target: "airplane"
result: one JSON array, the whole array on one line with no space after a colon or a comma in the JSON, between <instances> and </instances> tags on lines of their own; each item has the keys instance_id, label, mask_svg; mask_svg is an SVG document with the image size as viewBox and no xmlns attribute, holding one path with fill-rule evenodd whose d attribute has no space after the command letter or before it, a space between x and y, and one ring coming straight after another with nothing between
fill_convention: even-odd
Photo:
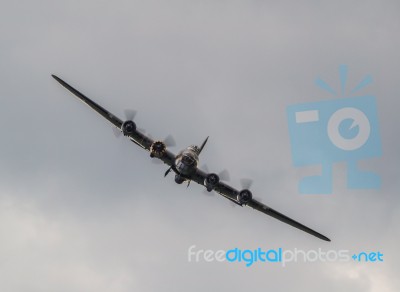
<instances>
[{"instance_id":1,"label":"airplane","mask_svg":"<svg viewBox=\"0 0 400 292\"><path fill-rule=\"evenodd\" d=\"M180 184L187 182L189 187L190 182L193 181L205 187L208 192L216 192L235 204L241 206L247 206L263 213L303 231L325 241L330 241L329 238L290 218L254 199L249 187L245 187L241 190L237 190L222 181L221 177L215 173L209 173L202 170L198 167L199 163L199 156L207 143L208 136L200 146L190 146L180 152L176 155L168 150L166 141L158 140L154 140L137 128L136 124L133 120L135 113L131 111L127 116L130 116L124 121L120 119L96 103L55 75L51 76L81 101L90 107L106 119L115 127L118 134L122 133L134 143L149 152L151 158L160 160L169 166L163 177L166 177L172 170L175 174L175 183Z\"/></svg>"}]
</instances>

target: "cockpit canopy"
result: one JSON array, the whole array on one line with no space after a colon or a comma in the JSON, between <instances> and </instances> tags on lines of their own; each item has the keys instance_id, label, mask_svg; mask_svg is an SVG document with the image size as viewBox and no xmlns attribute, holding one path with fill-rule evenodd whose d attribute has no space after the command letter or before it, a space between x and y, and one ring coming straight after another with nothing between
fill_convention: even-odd
<instances>
[{"instance_id":1,"label":"cockpit canopy","mask_svg":"<svg viewBox=\"0 0 400 292\"><path fill-rule=\"evenodd\" d=\"M182 162L187 165L190 166L194 164L196 160L192 157L192 155L185 153L182 156Z\"/></svg>"},{"instance_id":2,"label":"cockpit canopy","mask_svg":"<svg viewBox=\"0 0 400 292\"><path fill-rule=\"evenodd\" d=\"M198 156L196 152L194 150L193 152L192 146L190 146L179 154L180 159L182 162L183 163L188 166L196 166L198 162Z\"/></svg>"},{"instance_id":3,"label":"cockpit canopy","mask_svg":"<svg viewBox=\"0 0 400 292\"><path fill-rule=\"evenodd\" d=\"M197 154L199 153L199 149L198 146L192 145L187 148L188 150L193 152Z\"/></svg>"}]
</instances>

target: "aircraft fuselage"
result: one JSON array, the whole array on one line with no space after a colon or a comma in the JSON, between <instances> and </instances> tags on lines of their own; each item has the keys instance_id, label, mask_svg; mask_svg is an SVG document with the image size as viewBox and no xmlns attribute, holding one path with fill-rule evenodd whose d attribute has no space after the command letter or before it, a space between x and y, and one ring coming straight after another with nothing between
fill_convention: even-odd
<instances>
[{"instance_id":1,"label":"aircraft fuselage","mask_svg":"<svg viewBox=\"0 0 400 292\"><path fill-rule=\"evenodd\" d=\"M196 171L198 164L199 160L197 152L197 148L194 146L190 146L178 154L176 158L174 163L175 169L178 173L179 174L184 177L190 177Z\"/></svg>"}]
</instances>

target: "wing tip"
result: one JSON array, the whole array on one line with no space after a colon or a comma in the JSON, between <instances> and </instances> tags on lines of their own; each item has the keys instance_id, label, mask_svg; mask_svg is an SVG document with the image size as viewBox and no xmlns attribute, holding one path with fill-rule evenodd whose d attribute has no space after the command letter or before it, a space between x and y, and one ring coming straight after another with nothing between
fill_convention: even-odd
<instances>
[{"instance_id":1,"label":"wing tip","mask_svg":"<svg viewBox=\"0 0 400 292\"><path fill-rule=\"evenodd\" d=\"M51 77L55 78L54 79L60 83L62 83L62 80L57 76L53 74L51 74Z\"/></svg>"},{"instance_id":2,"label":"wing tip","mask_svg":"<svg viewBox=\"0 0 400 292\"><path fill-rule=\"evenodd\" d=\"M327 237L321 234L318 234L318 236L316 236L322 240L329 242L332 242L330 241L332 240Z\"/></svg>"}]
</instances>

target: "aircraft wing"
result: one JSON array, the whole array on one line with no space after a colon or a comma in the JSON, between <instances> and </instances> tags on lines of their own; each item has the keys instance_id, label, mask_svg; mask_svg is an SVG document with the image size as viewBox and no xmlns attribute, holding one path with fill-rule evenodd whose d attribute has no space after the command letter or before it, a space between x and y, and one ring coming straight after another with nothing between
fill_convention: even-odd
<instances>
[{"instance_id":1,"label":"aircraft wing","mask_svg":"<svg viewBox=\"0 0 400 292\"><path fill-rule=\"evenodd\" d=\"M237 200L237 196L239 192L239 191L220 181L214 188L213 190L228 199L241 206L241 205ZM198 168L197 168L196 172L192 177L191 179L197 183L204 186L204 181L208 174Z\"/></svg>"},{"instance_id":2,"label":"aircraft wing","mask_svg":"<svg viewBox=\"0 0 400 292\"><path fill-rule=\"evenodd\" d=\"M330 241L330 239L323 235L300 223L267 206L260 202L252 198L246 205L254 209L272 217L283 222L303 231L319 238L326 241ZM214 188L214 192L215 191L226 198L241 206L244 206L237 200L237 196L239 193L239 191L220 181ZM195 174L192 179L200 185L204 185L204 181L208 174L198 168Z\"/></svg>"},{"instance_id":3,"label":"aircraft wing","mask_svg":"<svg viewBox=\"0 0 400 292\"><path fill-rule=\"evenodd\" d=\"M270 216L283 222L301 230L305 232L315 236L321 239L326 241L330 241L330 239L323 235L298 222L290 218L271 208L254 199L253 199L246 205L252 208Z\"/></svg>"},{"instance_id":4,"label":"aircraft wing","mask_svg":"<svg viewBox=\"0 0 400 292\"><path fill-rule=\"evenodd\" d=\"M67 83L58 77L54 75L51 76L57 81L65 88L77 97L82 102L90 107L102 116L107 120L114 126L120 131L123 124L123 121L105 109L101 106L90 99ZM136 144L149 152L152 144L154 140L137 130L136 129L133 133L129 134L129 139ZM172 166L174 162L175 158L174 154L167 150L165 154L161 159L166 165ZM156 157L152 159L157 159Z\"/></svg>"}]
</instances>

